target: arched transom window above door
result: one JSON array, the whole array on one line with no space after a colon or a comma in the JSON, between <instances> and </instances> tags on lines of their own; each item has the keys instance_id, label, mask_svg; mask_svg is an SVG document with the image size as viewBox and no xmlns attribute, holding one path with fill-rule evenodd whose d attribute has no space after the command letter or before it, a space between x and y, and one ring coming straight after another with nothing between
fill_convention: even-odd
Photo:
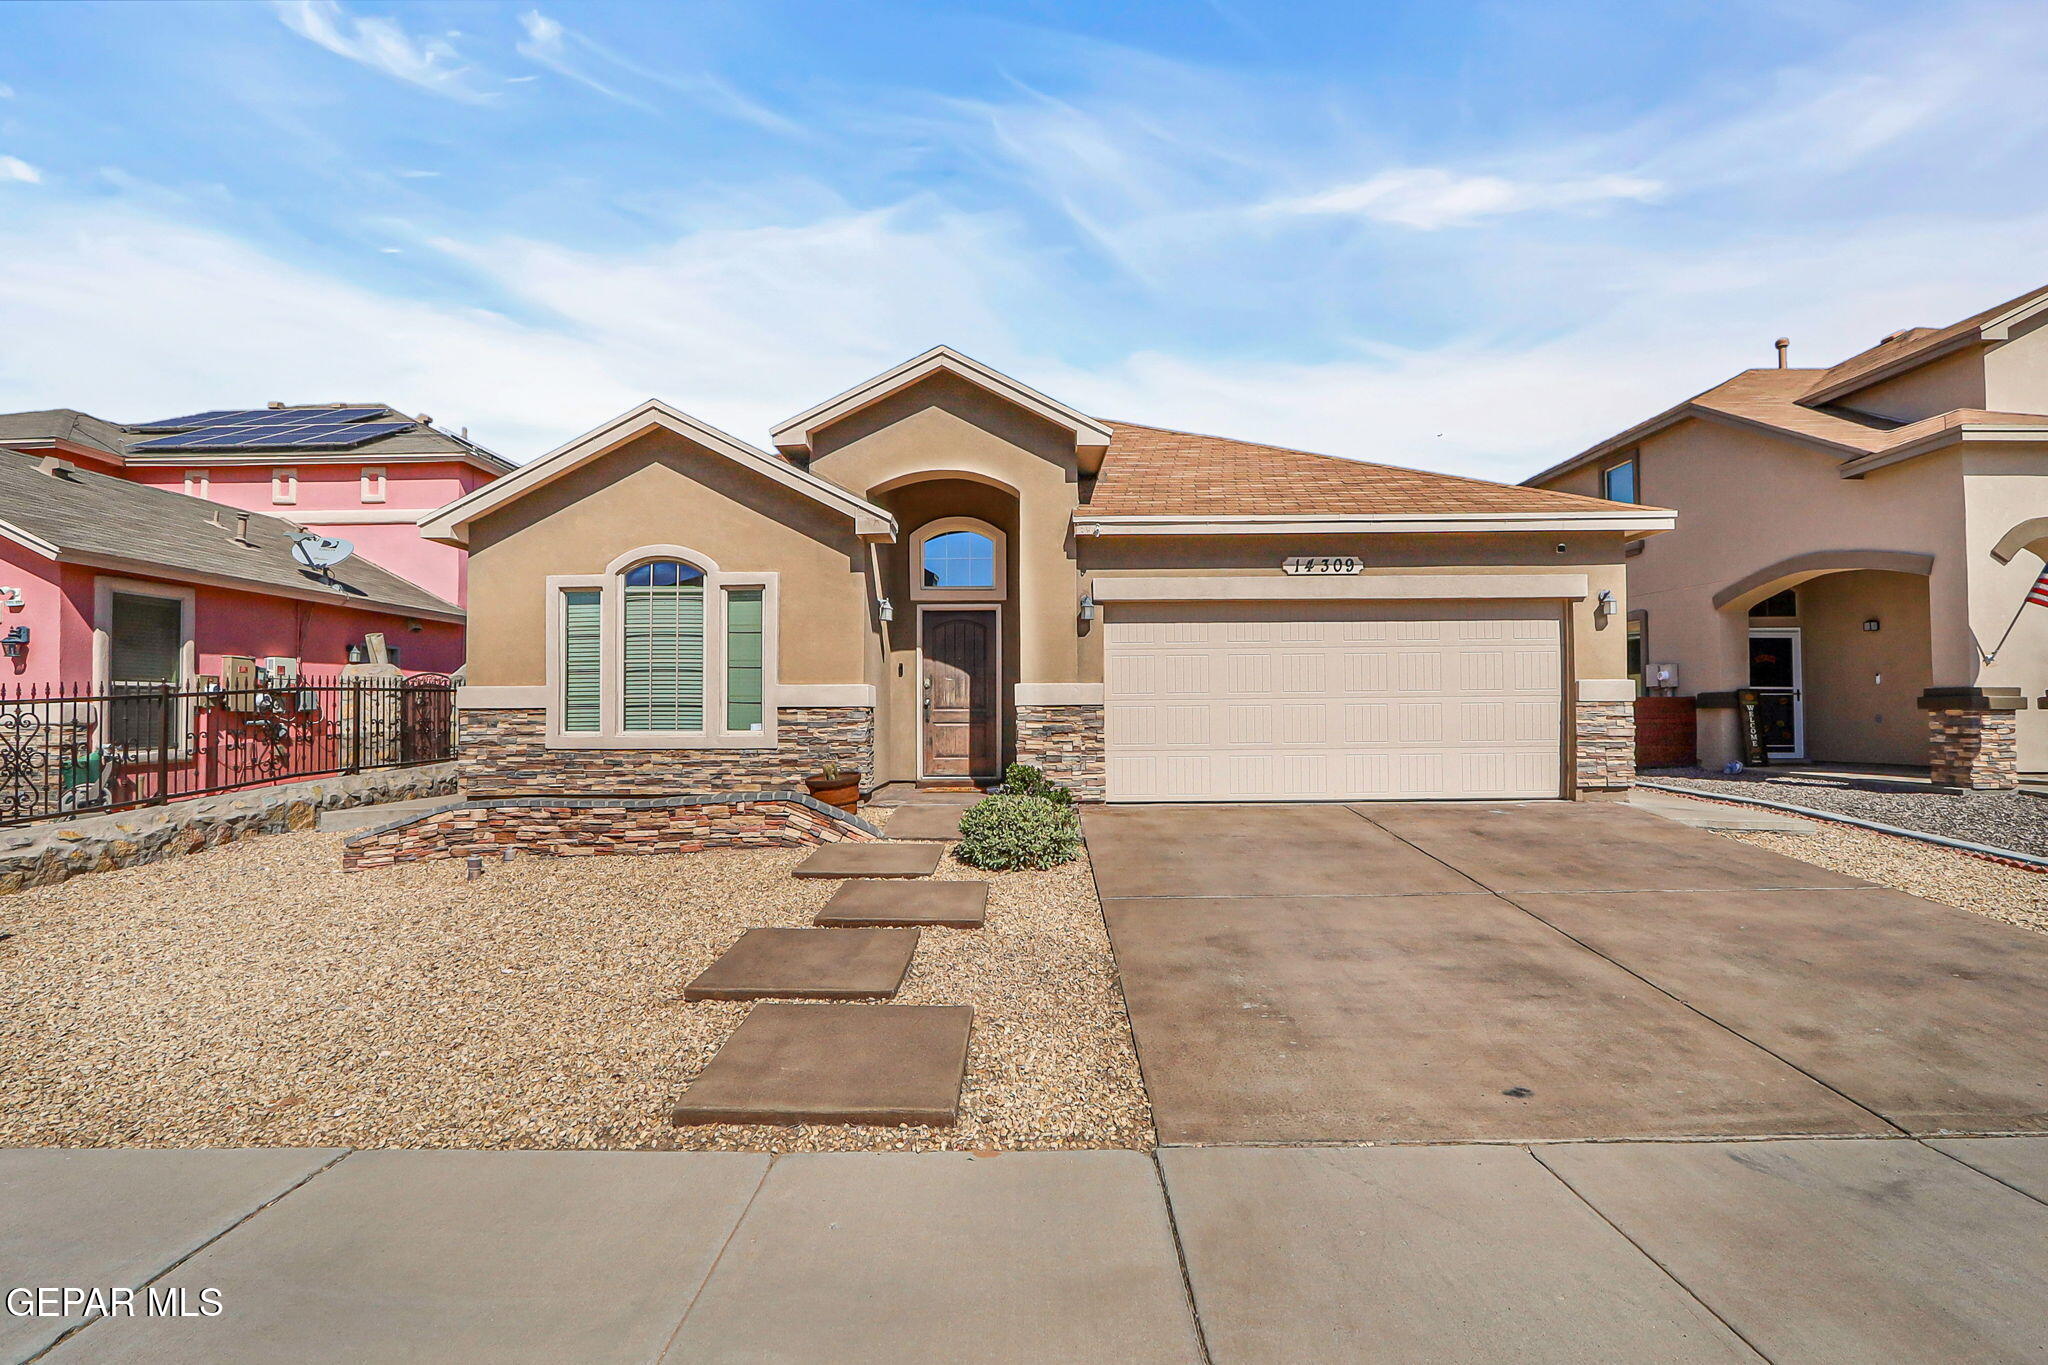
<instances>
[{"instance_id":1,"label":"arched transom window above door","mask_svg":"<svg viewBox=\"0 0 2048 1365\"><path fill-rule=\"evenodd\" d=\"M988 523L974 518L950 517L927 523L911 537L912 597L916 600L995 600L1005 597L1005 538L1002 532Z\"/></svg>"}]
</instances>

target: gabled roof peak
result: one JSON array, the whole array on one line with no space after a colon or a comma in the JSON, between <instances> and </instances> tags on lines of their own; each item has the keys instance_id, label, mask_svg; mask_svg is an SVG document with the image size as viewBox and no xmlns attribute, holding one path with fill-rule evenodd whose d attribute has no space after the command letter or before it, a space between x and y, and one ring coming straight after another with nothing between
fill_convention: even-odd
<instances>
[{"instance_id":1,"label":"gabled roof peak","mask_svg":"<svg viewBox=\"0 0 2048 1365\"><path fill-rule=\"evenodd\" d=\"M1105 424L945 345L938 345L776 425L770 433L775 446L785 454L809 454L816 432L936 373L948 372L1072 432L1077 452L1093 461L1107 448L1112 434Z\"/></svg>"}]
</instances>

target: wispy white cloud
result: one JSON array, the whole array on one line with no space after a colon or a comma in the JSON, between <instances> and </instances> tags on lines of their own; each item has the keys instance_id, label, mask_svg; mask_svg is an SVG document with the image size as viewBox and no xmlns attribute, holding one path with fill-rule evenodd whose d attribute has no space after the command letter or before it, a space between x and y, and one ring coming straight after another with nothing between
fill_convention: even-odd
<instances>
[{"instance_id":1,"label":"wispy white cloud","mask_svg":"<svg viewBox=\"0 0 2048 1365\"><path fill-rule=\"evenodd\" d=\"M599 76L592 68L614 72L679 93L708 111L788 136L803 133L799 125L710 72L651 68L578 31L572 30L536 9L524 12L519 19L525 34L516 49L529 59L608 98L648 113L658 112L654 103L621 87L615 80Z\"/></svg>"},{"instance_id":2,"label":"wispy white cloud","mask_svg":"<svg viewBox=\"0 0 2048 1365\"><path fill-rule=\"evenodd\" d=\"M32 184L41 183L43 176L39 168L17 157L10 155L0 155L0 183L13 182Z\"/></svg>"},{"instance_id":3,"label":"wispy white cloud","mask_svg":"<svg viewBox=\"0 0 2048 1365\"><path fill-rule=\"evenodd\" d=\"M273 0L274 9L287 28L329 51L433 93L468 102L486 102L492 93L475 86L475 73L447 38L413 36L392 18L354 15L335 0Z\"/></svg>"},{"instance_id":4,"label":"wispy white cloud","mask_svg":"<svg viewBox=\"0 0 2048 1365\"><path fill-rule=\"evenodd\" d=\"M1425 231L1466 226L1486 219L1521 213L1586 207L1623 201L1645 202L1657 198L1665 188L1660 182L1638 176L1607 174L1552 180L1519 180L1496 175L1462 174L1438 168L1419 167L1386 170L1362 182L1339 186L1304 196L1274 200L1262 211L1281 214L1360 217Z\"/></svg>"}]
</instances>

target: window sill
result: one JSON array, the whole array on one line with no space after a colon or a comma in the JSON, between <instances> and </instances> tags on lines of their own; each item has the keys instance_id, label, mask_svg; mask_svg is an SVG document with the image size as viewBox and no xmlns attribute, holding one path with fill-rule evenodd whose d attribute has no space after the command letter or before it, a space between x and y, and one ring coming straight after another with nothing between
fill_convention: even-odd
<instances>
[{"instance_id":1,"label":"window sill","mask_svg":"<svg viewBox=\"0 0 2048 1365\"><path fill-rule=\"evenodd\" d=\"M767 750L777 748L777 738L773 730L757 732L561 732L550 729L545 735L544 746L552 750L600 749L611 750L677 750L730 751Z\"/></svg>"}]
</instances>

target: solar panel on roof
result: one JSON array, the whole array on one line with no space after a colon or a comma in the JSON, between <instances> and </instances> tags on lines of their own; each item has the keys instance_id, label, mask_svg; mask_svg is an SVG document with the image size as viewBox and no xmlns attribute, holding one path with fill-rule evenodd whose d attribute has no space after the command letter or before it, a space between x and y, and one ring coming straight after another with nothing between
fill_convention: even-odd
<instances>
[{"instance_id":1,"label":"solar panel on roof","mask_svg":"<svg viewBox=\"0 0 2048 1365\"><path fill-rule=\"evenodd\" d=\"M136 443L130 448L139 451L217 446L237 440L235 428L204 428ZM248 434L254 434L257 429L247 428Z\"/></svg>"},{"instance_id":2,"label":"solar panel on roof","mask_svg":"<svg viewBox=\"0 0 2048 1365\"><path fill-rule=\"evenodd\" d=\"M130 429L144 432L157 431L176 431L208 424L222 418L236 415L239 410L211 410L176 418L136 424Z\"/></svg>"}]
</instances>

